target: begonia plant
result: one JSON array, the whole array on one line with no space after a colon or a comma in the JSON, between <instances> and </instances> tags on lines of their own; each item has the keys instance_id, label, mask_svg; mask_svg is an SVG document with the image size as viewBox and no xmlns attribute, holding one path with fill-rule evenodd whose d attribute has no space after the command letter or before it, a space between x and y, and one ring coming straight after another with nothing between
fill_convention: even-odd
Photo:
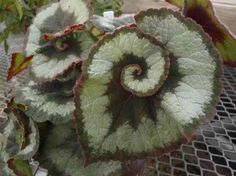
<instances>
[{"instance_id":1,"label":"begonia plant","mask_svg":"<svg viewBox=\"0 0 236 176\"><path fill-rule=\"evenodd\" d=\"M9 92L6 109L4 110L5 122L1 127L0 133L3 140L1 147L0 166L2 176L33 176L29 162L32 158L39 162L40 166L48 170L49 176L129 176L142 175L146 157L159 156L165 153L178 148L181 143L191 141L193 132L202 124L208 122L214 117L215 107L218 102L221 91L221 57L210 36L193 20L184 16L179 12L168 9L149 9L134 15L112 19L108 19L92 15L88 2L81 0L61 0L42 9L35 18L27 33L23 53L14 54L8 76L9 80L20 73L23 77L23 82L18 81L19 76L13 79L18 86L13 87Z\"/></svg>"}]
</instances>

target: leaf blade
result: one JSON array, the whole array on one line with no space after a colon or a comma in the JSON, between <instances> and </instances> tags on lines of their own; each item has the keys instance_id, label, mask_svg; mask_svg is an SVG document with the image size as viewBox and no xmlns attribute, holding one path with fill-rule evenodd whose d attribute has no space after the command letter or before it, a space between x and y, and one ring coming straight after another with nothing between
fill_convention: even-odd
<instances>
[{"instance_id":1,"label":"leaf blade","mask_svg":"<svg viewBox=\"0 0 236 176\"><path fill-rule=\"evenodd\" d=\"M184 0L164 0L167 2L180 8L182 8L184 4Z\"/></svg>"},{"instance_id":2,"label":"leaf blade","mask_svg":"<svg viewBox=\"0 0 236 176\"><path fill-rule=\"evenodd\" d=\"M211 37L216 47L219 51L222 57L224 63L227 65L235 67L236 65L236 39L235 35L231 33L229 29L224 26L215 15L214 8L212 4L209 0L196 0L198 1L188 0L190 1L185 1L184 10L183 8L183 13L186 17L190 17L203 27L203 28Z\"/></svg>"},{"instance_id":3,"label":"leaf blade","mask_svg":"<svg viewBox=\"0 0 236 176\"><path fill-rule=\"evenodd\" d=\"M28 162L29 161L14 159L12 159L8 161L8 166L16 175L17 176L33 176L32 170Z\"/></svg>"},{"instance_id":4,"label":"leaf blade","mask_svg":"<svg viewBox=\"0 0 236 176\"><path fill-rule=\"evenodd\" d=\"M21 5L19 1L18 0L14 0L14 4L17 11L19 15L19 19L21 20L23 16L23 10Z\"/></svg>"},{"instance_id":5,"label":"leaf blade","mask_svg":"<svg viewBox=\"0 0 236 176\"><path fill-rule=\"evenodd\" d=\"M9 81L15 76L24 70L28 68L31 64L31 63L33 56L30 56L25 58L23 54L21 53L13 53L12 56L11 65L8 70L8 74L7 79Z\"/></svg>"}]
</instances>

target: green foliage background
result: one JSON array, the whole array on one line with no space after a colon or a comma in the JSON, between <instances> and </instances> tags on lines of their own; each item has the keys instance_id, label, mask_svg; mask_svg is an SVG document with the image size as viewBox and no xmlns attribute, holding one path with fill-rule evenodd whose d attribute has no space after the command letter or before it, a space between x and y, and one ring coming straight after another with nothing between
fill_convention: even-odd
<instances>
[{"instance_id":1,"label":"green foliage background","mask_svg":"<svg viewBox=\"0 0 236 176\"><path fill-rule=\"evenodd\" d=\"M3 44L6 52L8 51L8 47L7 38L8 38L10 34L18 34L22 32L26 31L27 27L30 25L33 18L36 15L38 8L42 7L42 6L54 1L50 0L0 0L0 23L4 23L5 27L3 31L1 31L0 36L0 44Z\"/></svg>"},{"instance_id":2,"label":"green foliage background","mask_svg":"<svg viewBox=\"0 0 236 176\"><path fill-rule=\"evenodd\" d=\"M39 8L52 2L59 1L57 0L0 0L0 24L3 23L5 24L5 27L3 31L1 31L0 36L0 44L3 44L6 52L7 54L9 48L8 44L7 39L10 35L11 34L18 34L26 31L28 26L30 25ZM114 10L116 15L120 15L121 13L121 7L124 1L120 0L91 0L93 9L95 14L100 15L106 10Z\"/></svg>"}]
</instances>

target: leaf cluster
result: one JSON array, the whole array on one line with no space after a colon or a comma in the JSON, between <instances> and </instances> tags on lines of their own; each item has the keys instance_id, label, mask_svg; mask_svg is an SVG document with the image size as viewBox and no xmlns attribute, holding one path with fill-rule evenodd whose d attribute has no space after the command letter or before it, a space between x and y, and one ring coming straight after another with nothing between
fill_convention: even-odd
<instances>
[{"instance_id":1,"label":"leaf cluster","mask_svg":"<svg viewBox=\"0 0 236 176\"><path fill-rule=\"evenodd\" d=\"M215 109L221 90L220 76L222 72L221 68L220 57L211 39L202 28L193 21L179 13L168 9L149 9L132 16L116 18L112 20L96 16L91 16L91 10L85 0L62 0L51 4L38 13L29 27L27 34L25 47L22 53L13 54L11 65L8 71L8 80L27 69L27 80L12 90L9 96L13 96L6 111L9 120L1 132L5 138L4 145L0 158L0 166L8 175L29 175L27 160L33 156L39 161L41 166L49 170L50 175L71 176L104 176L137 175L145 164L144 160L132 161L136 159L142 159L148 156L159 155L174 149L184 142L190 142L192 133L199 125L210 120L214 115ZM93 1L95 6L95 13L100 13L105 9L114 8L114 6L100 6L101 1ZM108 0L108 4L113 2Z\"/></svg>"}]
</instances>

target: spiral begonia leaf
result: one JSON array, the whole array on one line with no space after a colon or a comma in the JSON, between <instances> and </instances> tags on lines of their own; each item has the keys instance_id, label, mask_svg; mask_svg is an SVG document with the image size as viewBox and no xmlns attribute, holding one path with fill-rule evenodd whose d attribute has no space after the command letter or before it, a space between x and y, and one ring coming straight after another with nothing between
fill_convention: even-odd
<instances>
[{"instance_id":1,"label":"spiral begonia leaf","mask_svg":"<svg viewBox=\"0 0 236 176\"><path fill-rule=\"evenodd\" d=\"M45 124L45 126L41 128L41 137L42 143L37 157L36 158L40 163L40 165L48 170L50 175L71 176L120 176L121 168L121 163L116 161L109 162L105 163L106 162L100 162L89 165L85 167L84 164L82 155L79 149L79 145L77 139L75 130L73 127L72 123L68 123L61 125L53 126L50 124Z\"/></svg>"},{"instance_id":2,"label":"spiral begonia leaf","mask_svg":"<svg viewBox=\"0 0 236 176\"><path fill-rule=\"evenodd\" d=\"M3 138L3 143L0 149L0 176L32 176L32 171L29 165L27 160L31 159L37 151L39 146L39 136L38 129L33 120L25 116L23 109L26 108L22 105L16 103L13 98L12 100L8 102L7 109L3 112L7 118L1 126L0 132Z\"/></svg>"},{"instance_id":3,"label":"spiral begonia leaf","mask_svg":"<svg viewBox=\"0 0 236 176\"><path fill-rule=\"evenodd\" d=\"M37 151L38 150L39 142L39 137L38 130L35 124L32 119L28 119L20 110L12 110L15 111L8 114L8 119L2 133L4 139L3 143L3 147L1 149L1 156L2 160L6 162L10 159L14 158L15 159L23 160L27 160L33 157Z\"/></svg>"},{"instance_id":4,"label":"spiral begonia leaf","mask_svg":"<svg viewBox=\"0 0 236 176\"><path fill-rule=\"evenodd\" d=\"M151 10L144 11L135 17L136 18L137 26L143 31L148 34L156 36L163 43L170 53L170 73L166 83L165 83L157 97L160 99L160 107L164 116L175 119L180 127L181 131L188 134L194 129L203 121L213 116L215 111L215 105L217 104L221 90L221 85L220 78L222 71L220 57L211 40L207 34L192 20L184 18L180 13L165 9L156 10L150 9Z\"/></svg>"},{"instance_id":5,"label":"spiral begonia leaf","mask_svg":"<svg viewBox=\"0 0 236 176\"><path fill-rule=\"evenodd\" d=\"M84 23L89 17L90 13L86 2L82 0L61 0L60 2L54 3L47 7L37 14L34 19L33 23L29 28L28 35L24 51L26 56L33 55L32 64L31 68L32 74L38 81L45 81L53 79L56 75L61 73L69 66L74 62L86 59L89 51L91 47L94 43L96 39L87 31L83 29Z\"/></svg>"},{"instance_id":6,"label":"spiral begonia leaf","mask_svg":"<svg viewBox=\"0 0 236 176\"><path fill-rule=\"evenodd\" d=\"M80 80L74 89L76 109L75 114L75 118L78 122L78 131L80 136L81 142L84 146L85 154L89 162L99 156L114 158L114 155L123 159L125 153L129 157L153 148L151 142L144 142L156 137L155 131L156 115L155 104L153 104L152 95L156 93L168 76L169 62L166 51L160 43L153 37L144 34L136 28L132 27L125 27L118 30L112 34L105 37L92 50L90 54L89 59L85 61L83 69L83 74ZM168 119L159 119L167 124ZM175 135L175 129L172 134Z\"/></svg>"},{"instance_id":7,"label":"spiral begonia leaf","mask_svg":"<svg viewBox=\"0 0 236 176\"><path fill-rule=\"evenodd\" d=\"M28 116L33 118L37 122L43 122L48 120L54 123L64 123L69 121L74 110L73 95L73 87L75 80L79 78L81 71L81 63L74 63L66 69L64 72L56 76L56 79L54 80L42 83L37 83L33 81L29 81L26 85L22 85L20 89L13 92L18 102L24 102L28 107L25 112Z\"/></svg>"},{"instance_id":8,"label":"spiral begonia leaf","mask_svg":"<svg viewBox=\"0 0 236 176\"><path fill-rule=\"evenodd\" d=\"M35 77L42 80L49 80L55 78L56 75L61 73L69 67L73 62L77 62L77 61L86 59L90 50L91 46L93 45L95 41L93 37L91 36L89 32L77 32L64 37L62 39L58 39L55 41L59 45L64 43L64 41L70 45L69 48L64 51L59 51L52 46L46 46L42 51L35 55L34 56L32 60L32 65L31 69L34 76ZM64 45L63 47L62 45L62 50L63 50Z\"/></svg>"},{"instance_id":9,"label":"spiral begonia leaf","mask_svg":"<svg viewBox=\"0 0 236 176\"><path fill-rule=\"evenodd\" d=\"M76 104L75 117L79 138L88 162L93 162L99 159L118 159L139 157L154 154L159 154L174 148L184 141L188 141L190 135L199 125L213 116L215 111L215 105L217 104L221 88L220 80L221 72L220 58L209 38L197 24L190 20L183 17L180 13L165 9L144 11L135 17L139 28L147 34L142 34L133 28L129 29L121 29L106 37L97 44L92 50L83 67L83 75L77 83L74 89L75 95L75 106ZM153 38L149 34L155 36L160 42L156 45L152 42ZM169 58L165 58L167 50ZM124 85L128 85L128 90Z\"/></svg>"},{"instance_id":10,"label":"spiral begonia leaf","mask_svg":"<svg viewBox=\"0 0 236 176\"><path fill-rule=\"evenodd\" d=\"M56 33L65 30L66 27L69 26L76 24L83 24L89 18L90 14L89 10L85 1L83 0L61 0L60 2L54 3L43 9L37 14L28 30L28 36L26 42L25 50L25 54L28 56L34 55L36 51L40 48L43 43L44 45L43 37L45 33Z\"/></svg>"}]
</instances>

